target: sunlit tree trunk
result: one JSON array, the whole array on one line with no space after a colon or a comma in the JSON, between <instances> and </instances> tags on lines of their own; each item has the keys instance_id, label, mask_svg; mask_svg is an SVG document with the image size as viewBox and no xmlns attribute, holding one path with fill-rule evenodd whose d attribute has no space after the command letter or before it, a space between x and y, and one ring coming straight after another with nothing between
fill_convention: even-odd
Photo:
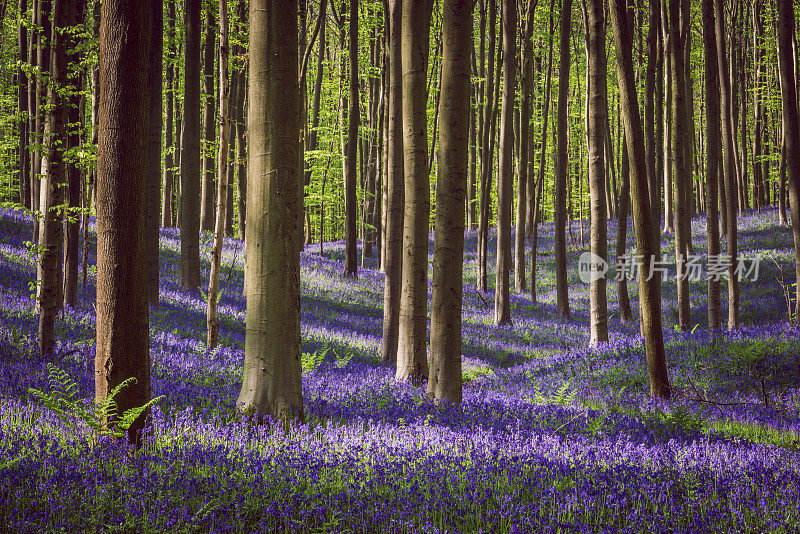
<instances>
[{"instance_id":1,"label":"sunlit tree trunk","mask_svg":"<svg viewBox=\"0 0 800 534\"><path fill-rule=\"evenodd\" d=\"M246 417L256 415L262 422L266 417L285 422L304 419L301 384L300 293L299 243L300 235L300 207L299 126L300 92L298 82L298 7L296 1L250 0L249 22L249 59L250 67L248 121L248 176L260 178L248 182L246 237L248 267L246 271L247 302L244 377L236 408Z\"/></svg>"},{"instance_id":2,"label":"sunlit tree trunk","mask_svg":"<svg viewBox=\"0 0 800 534\"><path fill-rule=\"evenodd\" d=\"M445 0L443 8L443 44L440 113L441 128L439 135L437 202L434 247L431 319L431 367L426 393L438 401L445 400L457 403L461 401L462 385L461 353L462 341L461 323L463 274L463 256L465 217L470 110L470 57L472 34L472 2L468 0Z\"/></svg>"},{"instance_id":3,"label":"sunlit tree trunk","mask_svg":"<svg viewBox=\"0 0 800 534\"><path fill-rule=\"evenodd\" d=\"M428 231L430 206L430 190L427 154L426 80L432 0L404 0L402 8L402 106L405 185L405 204L402 277L399 323L399 333L396 375L397 380L411 380L417 384L428 377L428 366L426 350L427 342Z\"/></svg>"}]
</instances>

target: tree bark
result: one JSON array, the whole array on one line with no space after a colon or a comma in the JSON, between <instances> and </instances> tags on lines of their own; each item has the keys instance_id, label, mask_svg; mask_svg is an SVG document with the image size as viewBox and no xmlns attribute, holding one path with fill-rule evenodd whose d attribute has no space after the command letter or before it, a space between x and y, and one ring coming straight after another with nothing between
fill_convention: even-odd
<instances>
[{"instance_id":1,"label":"tree bark","mask_svg":"<svg viewBox=\"0 0 800 534\"><path fill-rule=\"evenodd\" d=\"M175 160L175 150L173 132L174 107L176 86L175 79L175 64L176 58L175 43L175 0L168 0L167 32L167 65L165 70L166 102L165 145L164 167L163 176L161 226L170 227L174 226L173 208L174 186L175 178L173 169Z\"/></svg>"},{"instance_id":2,"label":"tree bark","mask_svg":"<svg viewBox=\"0 0 800 534\"><path fill-rule=\"evenodd\" d=\"M162 107L163 99L162 89L163 79L163 0L151 0L152 18L153 23L152 34L151 65L149 82L150 86L150 124L148 136L148 152L149 166L147 187L148 197L147 242L148 299L149 305L158 306L159 300L159 237L161 162L161 147L163 111Z\"/></svg>"},{"instance_id":3,"label":"tree bark","mask_svg":"<svg viewBox=\"0 0 800 534\"><path fill-rule=\"evenodd\" d=\"M432 0L404 0L402 8L402 103L405 189L405 204L402 277L396 378L400 381L410 380L418 384L428 377L428 366L426 350L427 324L427 294L428 234L430 203L430 190L427 155L426 78Z\"/></svg>"},{"instance_id":4,"label":"tree bark","mask_svg":"<svg viewBox=\"0 0 800 534\"><path fill-rule=\"evenodd\" d=\"M572 0L563 0L561 16L559 77L558 88L557 135L558 143L555 170L555 253L556 289L557 312L559 317L570 318L570 306L569 302L566 259L566 212L567 190L568 160L568 93L569 89L570 43L572 4Z\"/></svg>"},{"instance_id":5,"label":"tree bark","mask_svg":"<svg viewBox=\"0 0 800 534\"><path fill-rule=\"evenodd\" d=\"M436 221L435 226L431 316L431 367L426 393L437 401L460 402L462 394L461 335L462 288L464 235L470 112L470 55L472 35L472 2L468 0L445 0L443 8L443 42L440 117L442 125L439 136Z\"/></svg>"},{"instance_id":6,"label":"tree bark","mask_svg":"<svg viewBox=\"0 0 800 534\"><path fill-rule=\"evenodd\" d=\"M647 190L647 178L645 150L632 62L630 54L633 48L630 29L626 21L626 0L613 0L610 11L617 59L617 75L620 94L620 105L625 131L627 150L632 157L631 180L633 216L636 233L637 252L644 260L639 272L639 291L643 333L651 395L660 398L670 398L671 390L666 366L661 319L660 277L655 275L648 279L648 274L653 271L654 250L658 245L653 239L652 221Z\"/></svg>"},{"instance_id":7,"label":"tree bark","mask_svg":"<svg viewBox=\"0 0 800 534\"><path fill-rule=\"evenodd\" d=\"M200 135L200 26L201 0L185 0L185 22L184 90L180 153L180 178L181 188L180 195L181 267L180 286L191 289L199 288L200 283L199 249L200 213L201 150Z\"/></svg>"},{"instance_id":8,"label":"tree bark","mask_svg":"<svg viewBox=\"0 0 800 534\"><path fill-rule=\"evenodd\" d=\"M586 5L587 81L587 140L591 219L590 244L593 262L598 260L607 261L607 212L605 190L605 160L604 156L605 134L605 125L607 118L607 63L605 47L606 39L606 26L604 0L589 0ZM590 345L608 341L606 280L603 275L591 280L589 292L590 304Z\"/></svg>"},{"instance_id":9,"label":"tree bark","mask_svg":"<svg viewBox=\"0 0 800 534\"><path fill-rule=\"evenodd\" d=\"M291 420L304 420L301 383L300 294L299 242L301 229L299 223L300 206L299 125L300 93L298 79L298 7L296 1L251 0L249 16L250 70L248 120L248 175L262 178L248 182L246 240L248 266L246 272L247 301L244 378L236 405L245 417L256 416L262 422L268 417L286 424Z\"/></svg>"},{"instance_id":10,"label":"tree bark","mask_svg":"<svg viewBox=\"0 0 800 534\"><path fill-rule=\"evenodd\" d=\"M397 356L401 285L402 281L402 255L405 190L404 186L402 88L401 47L401 27L402 5L401 0L389 0L388 37L388 61L389 65L388 86L389 90L387 161L388 168L386 188L387 192L385 271L383 311L383 332L381 358L384 363L395 363Z\"/></svg>"},{"instance_id":11,"label":"tree bark","mask_svg":"<svg viewBox=\"0 0 800 534\"><path fill-rule=\"evenodd\" d=\"M349 35L349 99L348 128L346 148L345 189L346 232L345 239L345 275L353 277L357 276L357 196L356 191L358 134L359 118L358 67L358 0L350 0Z\"/></svg>"},{"instance_id":12,"label":"tree bark","mask_svg":"<svg viewBox=\"0 0 800 534\"><path fill-rule=\"evenodd\" d=\"M788 192L795 252L796 274L796 279L800 281L800 129L798 113L798 100L796 86L796 58L792 48L795 30L795 18L792 0L777 0L777 12L778 52L782 105L783 127L789 183ZM796 284L796 292L795 303L800 302L800 284ZM798 323L797 307L794 312L794 323ZM790 316L793 310L789 310Z\"/></svg>"},{"instance_id":13,"label":"tree bark","mask_svg":"<svg viewBox=\"0 0 800 534\"><path fill-rule=\"evenodd\" d=\"M494 320L496 325L508 325L512 323L510 308L510 287L509 274L511 267L511 214L514 167L513 151L514 145L513 121L516 84L516 49L517 5L516 0L503 0L502 8L503 44L503 80L499 161L499 174L497 182L498 205L495 298L495 315ZM524 247L519 245L519 250L524 251ZM525 204L522 196L520 203Z\"/></svg>"},{"instance_id":14,"label":"tree bark","mask_svg":"<svg viewBox=\"0 0 800 534\"><path fill-rule=\"evenodd\" d=\"M149 317L147 294L147 270L130 266L146 265L147 231L148 136L150 119L149 76L151 61L153 16L151 3L105 0L102 4L99 49L100 91L97 204L97 325L95 371L95 398L103 402L110 391L131 376L137 381L123 389L115 398L119 413L146 404L150 399ZM128 440L141 447L141 430L150 411L146 409L128 430Z\"/></svg>"},{"instance_id":15,"label":"tree bark","mask_svg":"<svg viewBox=\"0 0 800 534\"><path fill-rule=\"evenodd\" d=\"M204 115L203 119L204 131L202 149L203 159L203 166L201 188L200 231L214 231L214 215L215 211L214 198L215 163L213 153L213 146L216 141L216 106L215 79L216 21L213 3L207 3L206 8L205 36L203 64L204 96Z\"/></svg>"},{"instance_id":16,"label":"tree bark","mask_svg":"<svg viewBox=\"0 0 800 534\"><path fill-rule=\"evenodd\" d=\"M27 26L23 21L28 9L26 0L19 0L18 7L20 23L18 30L18 55L19 65L17 69L18 102L19 118L19 172L18 176L19 186L19 202L26 208L30 209L30 160L28 155L29 119L30 110L28 106L28 78L23 66L28 60L28 37Z\"/></svg>"},{"instance_id":17,"label":"tree bark","mask_svg":"<svg viewBox=\"0 0 800 534\"><path fill-rule=\"evenodd\" d=\"M715 0L715 22L718 62L724 166L723 170L725 186L727 234L728 241L727 255L730 259L730 266L728 270L728 330L739 329L739 290L738 277L735 270L738 259L737 250L737 212L738 200L736 162L735 158L733 128L731 89L725 40L725 31L723 7L723 0Z\"/></svg>"},{"instance_id":18,"label":"tree bark","mask_svg":"<svg viewBox=\"0 0 800 534\"><path fill-rule=\"evenodd\" d=\"M721 151L720 140L721 136L720 125L720 97L718 83L718 69L713 0L703 0L703 27L705 59L706 141L707 148L706 155L706 213L708 237L707 242L708 257L718 257L720 253L720 239L718 214L718 179ZM708 304L708 331L715 332L721 328L721 301L719 280L709 277L707 286Z\"/></svg>"},{"instance_id":19,"label":"tree bark","mask_svg":"<svg viewBox=\"0 0 800 534\"><path fill-rule=\"evenodd\" d=\"M229 81L228 74L229 50L227 0L219 0L219 77L220 129L218 155L218 177L216 218L214 232L214 239L211 256L211 263L207 296L207 335L206 348L213 349L218 345L218 319L217 306L222 249L228 205L227 200L228 179L229 105Z\"/></svg>"}]
</instances>

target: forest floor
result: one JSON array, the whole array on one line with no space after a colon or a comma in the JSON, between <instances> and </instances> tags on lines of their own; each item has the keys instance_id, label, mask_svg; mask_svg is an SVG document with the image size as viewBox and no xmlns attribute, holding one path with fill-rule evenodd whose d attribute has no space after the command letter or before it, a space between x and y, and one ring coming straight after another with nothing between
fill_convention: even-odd
<instances>
[{"instance_id":1,"label":"forest floor","mask_svg":"<svg viewBox=\"0 0 800 534\"><path fill-rule=\"evenodd\" d=\"M648 395L645 358L637 324L620 324L616 283L608 283L610 343L588 349L588 291L575 269L582 249L568 240L571 320L556 320L552 223L544 225L539 241L538 305L526 295L512 296L513 327L493 326L493 297L475 291L476 233L467 232L464 294L463 403L438 407L425 399L424 388L395 382L393 369L378 362L382 315L382 274L374 269L359 269L357 281L342 277L343 243L308 246L301 258L303 361L303 393L308 423L289 429L256 427L240 422L233 407L241 384L245 315L241 241L227 240L223 254L220 346L211 352L205 348L205 305L202 294L178 288L179 232L170 228L161 232L161 305L151 311L152 389L164 398L156 405L144 447L136 453L115 440L101 439L78 417L60 417L34 400L28 388L49 392L50 363L75 380L78 400L93 396L94 320L94 252L90 254L89 285L80 289L79 305L59 315L57 355L43 360L35 353L34 266L25 243L31 232L31 219L16 211L0 210L0 526L1 531L216 532L582 532L615 531L644 532L795 531L800 522L800 331L787 325L785 290L795 280L791 230L778 226L775 210L745 214L739 221L740 252L761 256L759 278L741 283L741 330L712 339L706 330L706 280L691 283L692 333L676 332L675 277L663 283L664 325L667 364L676 395L670 402L654 401ZM697 255L705 256L705 218L695 218L692 229ZM202 237L203 275L207 281L211 235ZM638 318L636 284L629 283L634 318ZM671 256L673 240L664 234L662 251ZM616 222L609 221L610 251L616 235ZM496 244L489 242L491 272Z\"/></svg>"}]
</instances>

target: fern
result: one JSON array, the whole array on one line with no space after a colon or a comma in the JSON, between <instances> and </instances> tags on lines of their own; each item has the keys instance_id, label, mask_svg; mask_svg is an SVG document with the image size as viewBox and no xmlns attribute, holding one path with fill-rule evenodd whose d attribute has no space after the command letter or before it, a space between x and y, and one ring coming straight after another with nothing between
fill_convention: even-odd
<instances>
[{"instance_id":1,"label":"fern","mask_svg":"<svg viewBox=\"0 0 800 534\"><path fill-rule=\"evenodd\" d=\"M119 417L116 397L123 389L136 381L134 377L128 378L111 390L106 397L100 401L94 400L90 404L78 398L78 387L65 371L52 364L48 364L49 376L50 394L46 394L39 390L29 387L29 393L64 421L76 418L83 421L92 431L94 437L101 437L112 436L118 438L122 438L135 420L146 410L165 397L160 396L151 400L143 406L128 409Z\"/></svg>"}]
</instances>

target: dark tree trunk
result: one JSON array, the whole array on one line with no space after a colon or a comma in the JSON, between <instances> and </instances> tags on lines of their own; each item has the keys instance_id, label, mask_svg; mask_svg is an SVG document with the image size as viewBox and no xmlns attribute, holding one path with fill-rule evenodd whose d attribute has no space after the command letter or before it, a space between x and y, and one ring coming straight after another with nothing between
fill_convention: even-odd
<instances>
[{"instance_id":1,"label":"dark tree trunk","mask_svg":"<svg viewBox=\"0 0 800 534\"><path fill-rule=\"evenodd\" d=\"M358 0L350 0L349 35L348 51L349 55L349 96L348 129L346 149L345 186L346 235L345 262L344 275L353 277L357 276L357 195L356 190L359 113L358 72Z\"/></svg>"},{"instance_id":2,"label":"dark tree trunk","mask_svg":"<svg viewBox=\"0 0 800 534\"><path fill-rule=\"evenodd\" d=\"M639 272L639 291L642 322L641 329L643 333L651 395L660 398L670 398L671 392L666 365L661 320L660 276L656 274L648 279L649 273L653 271L654 249L659 245L653 239L652 221L647 190L647 174L644 142L631 57L632 46L631 31L627 22L625 0L614 0L610 8L615 47L617 54L617 75L620 94L620 105L625 129L626 145L632 164L631 180L633 216L636 232L637 253L644 259Z\"/></svg>"},{"instance_id":3,"label":"dark tree trunk","mask_svg":"<svg viewBox=\"0 0 800 534\"><path fill-rule=\"evenodd\" d=\"M104 401L109 392L125 380L135 378L136 382L123 389L115 398L120 415L130 408L144 406L150 399L149 319L146 269L129 267L147 264L147 190L149 163L147 140L150 120L149 75L151 63L153 16L151 3L105 0L102 5L99 49L101 99L99 125L97 212L98 253L97 258L97 326L95 368L95 395L98 402ZM128 429L128 440L141 446L141 430L150 411L146 409Z\"/></svg>"},{"instance_id":4,"label":"dark tree trunk","mask_svg":"<svg viewBox=\"0 0 800 534\"><path fill-rule=\"evenodd\" d=\"M216 106L217 96L215 92L215 38L217 25L213 3L208 3L206 7L205 38L203 58L204 102L204 115L203 120L204 132L202 148L203 154L203 165L201 191L200 222L200 231L214 231L215 195L214 181L215 177L214 145L216 141Z\"/></svg>"},{"instance_id":5,"label":"dark tree trunk","mask_svg":"<svg viewBox=\"0 0 800 534\"><path fill-rule=\"evenodd\" d=\"M174 184L175 178L173 170L175 163L175 150L173 132L174 107L176 86L175 79L175 68L176 54L174 42L175 38L175 0L168 0L167 34L167 63L165 71L166 101L165 146L163 181L163 189L161 223L164 227L174 227L173 208Z\"/></svg>"},{"instance_id":6,"label":"dark tree trunk","mask_svg":"<svg viewBox=\"0 0 800 534\"><path fill-rule=\"evenodd\" d=\"M201 0L186 0L185 9L185 32L186 38L184 62L184 90L180 154L180 180L181 184L180 199L181 267L180 286L191 289L198 288L200 283L199 246L201 159L200 126L200 28Z\"/></svg>"},{"instance_id":7,"label":"dark tree trunk","mask_svg":"<svg viewBox=\"0 0 800 534\"><path fill-rule=\"evenodd\" d=\"M148 299L149 305L158 306L159 300L159 237L161 162L161 149L163 105L162 85L163 81L163 0L151 0L152 18L153 23L152 34L151 62L149 82L150 102L150 124L148 136L148 154L149 164L147 188L148 197L147 242Z\"/></svg>"},{"instance_id":8,"label":"dark tree trunk","mask_svg":"<svg viewBox=\"0 0 800 534\"><path fill-rule=\"evenodd\" d=\"M496 0L488 0L489 6L489 47L487 73L487 79L485 87L485 104L483 112L483 117L481 147L480 204L479 211L477 252L478 260L477 287L479 291L486 292L488 288L487 277L488 234L490 211L490 194L493 153L491 142L494 102L494 86L498 84L494 81L495 75L494 71L496 43L496 21L497 11Z\"/></svg>"}]
</instances>

